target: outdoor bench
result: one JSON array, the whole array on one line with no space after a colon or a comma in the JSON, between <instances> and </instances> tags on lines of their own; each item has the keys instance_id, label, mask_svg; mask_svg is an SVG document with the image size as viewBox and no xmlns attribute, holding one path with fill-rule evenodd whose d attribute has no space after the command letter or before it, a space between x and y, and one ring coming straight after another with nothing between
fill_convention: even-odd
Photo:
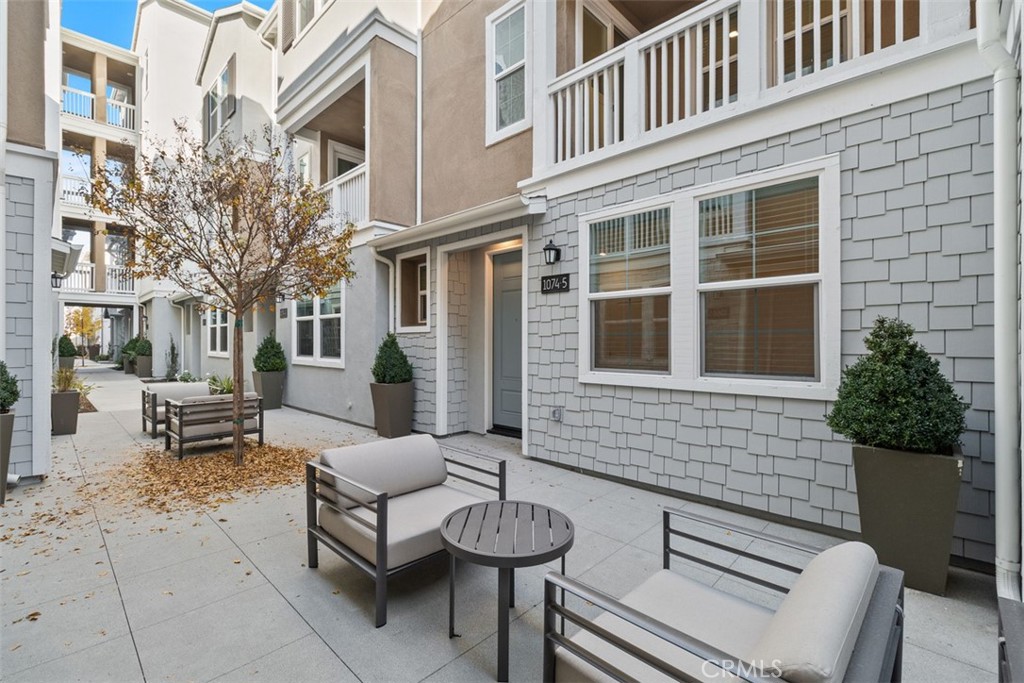
<instances>
[{"instance_id":1,"label":"outdoor bench","mask_svg":"<svg viewBox=\"0 0 1024 683\"><path fill-rule=\"evenodd\" d=\"M308 567L318 567L318 542L323 544L375 581L375 625L381 628L387 621L387 584L388 578L444 553L439 526L445 517L456 509L486 500L480 496L447 483L450 477L496 493L499 500L505 500L505 461L487 456L449 448L444 449L460 458L445 456L432 436L423 434L325 450L320 455L319 462L309 461L306 466ZM482 461L486 466L464 462L468 457Z\"/></svg>"},{"instance_id":2,"label":"outdoor bench","mask_svg":"<svg viewBox=\"0 0 1024 683\"><path fill-rule=\"evenodd\" d=\"M879 565L873 549L860 542L846 542L824 551L689 513L665 509L663 523L663 568L620 600L552 571L545 579L543 676L545 681L642 681L783 680L802 683L901 681L903 625L903 571ZM689 561L682 568L710 577L720 574L739 587L739 580L770 591L761 595L783 598L775 611L669 570L672 557ZM584 610L599 610L597 618L589 618L564 603L567 594L590 604ZM569 637L564 636L566 621L580 629ZM690 531L672 526L682 520L691 525ZM803 568L794 558L812 558ZM693 525L698 524L706 531L693 533ZM738 544L741 535L755 540Z\"/></svg>"},{"instance_id":3,"label":"outdoor bench","mask_svg":"<svg viewBox=\"0 0 1024 683\"><path fill-rule=\"evenodd\" d=\"M233 437L233 395L218 395L192 396L177 401L165 399L165 449L170 450L172 440L177 441L178 458L183 459L185 443ZM255 392L245 392L243 399L243 434L258 434L260 445L264 443L264 414L262 400Z\"/></svg>"},{"instance_id":4,"label":"outdoor bench","mask_svg":"<svg viewBox=\"0 0 1024 683\"><path fill-rule=\"evenodd\" d=\"M142 390L142 428L144 432L148 432L152 439L157 439L159 430L164 424L165 409L164 401L168 399L179 401L185 398L196 396L209 396L209 389L207 383L197 382L159 382L146 385Z\"/></svg>"}]
</instances>

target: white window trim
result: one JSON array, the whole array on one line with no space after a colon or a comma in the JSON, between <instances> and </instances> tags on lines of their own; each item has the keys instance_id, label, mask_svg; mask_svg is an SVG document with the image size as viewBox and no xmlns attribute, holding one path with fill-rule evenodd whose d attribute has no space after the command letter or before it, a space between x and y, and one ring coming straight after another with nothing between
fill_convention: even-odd
<instances>
[{"instance_id":1,"label":"white window trim","mask_svg":"<svg viewBox=\"0 0 1024 683\"><path fill-rule=\"evenodd\" d=\"M432 300L431 288L431 266L430 247L424 248L403 253L398 256L396 261L396 299L397 303L396 310L396 334L429 332L431 328L431 317L430 312ZM427 272L427 315L425 324L408 326L402 325L402 270L402 261L420 256L425 256Z\"/></svg>"},{"instance_id":2,"label":"white window trim","mask_svg":"<svg viewBox=\"0 0 1024 683\"><path fill-rule=\"evenodd\" d=\"M217 77L206 91L203 101L204 110L203 115L207 119L208 143L216 139L226 126L230 116L221 121L222 102L231 95L232 85L229 73L226 88L226 92L222 93L214 109L216 113L217 127L213 127L213 117L209 109L210 96L217 90L225 74L229 72L231 59L229 58L220 71L217 72Z\"/></svg>"},{"instance_id":3,"label":"white window trim","mask_svg":"<svg viewBox=\"0 0 1024 683\"><path fill-rule=\"evenodd\" d=\"M297 314L297 300L292 300L290 315L292 319L291 326L291 361L293 365L300 365L331 368L344 369L346 349L345 339L346 329L346 313L347 283L341 282L340 311L337 316L340 320L340 358L321 358L320 353L321 337L319 323L321 319L320 310L320 297L312 297L313 303L313 317L303 317L302 320L312 320L314 325L314 356L300 356L297 352L297 325L299 321ZM326 317L329 319L333 318L334 314Z\"/></svg>"},{"instance_id":4,"label":"white window trim","mask_svg":"<svg viewBox=\"0 0 1024 683\"><path fill-rule=\"evenodd\" d=\"M335 172L337 167L336 160L339 158L359 165L365 163L365 152L359 149L343 143L333 140L328 140L328 165L327 174L328 178L326 183L339 177Z\"/></svg>"},{"instance_id":5,"label":"white window trim","mask_svg":"<svg viewBox=\"0 0 1024 683\"><path fill-rule=\"evenodd\" d=\"M232 336L231 332L232 324L232 315L228 312L224 323L220 323L218 314L221 310L211 305L204 314L206 321L206 335L205 344L207 357L216 358L229 358L232 342ZM226 328L228 332L226 339L227 348L223 349L211 350L210 345L210 339L215 333L219 348L219 328Z\"/></svg>"},{"instance_id":6,"label":"white window trim","mask_svg":"<svg viewBox=\"0 0 1024 683\"><path fill-rule=\"evenodd\" d=\"M485 92L485 146L490 146L532 128L532 66L531 62L532 48L532 20L531 3L520 0L511 0L488 16L485 22L485 62L484 66ZM524 94L525 100L524 119L499 130L496 122L497 108L496 87L497 79L493 73L494 55L494 29L496 24L520 8L524 8Z\"/></svg>"},{"instance_id":7,"label":"white window trim","mask_svg":"<svg viewBox=\"0 0 1024 683\"><path fill-rule=\"evenodd\" d=\"M747 175L579 215L579 353L578 360L579 382L584 383L751 395L762 395L819 400L834 400L841 371L840 182L838 156L833 155ZM700 370L699 252L697 234L697 212L700 199L812 176L819 176L819 274L812 279L820 283L818 296L819 356L819 381L745 378L741 377L701 377ZM670 315L670 373L664 374L596 370L592 368L592 342L589 285L589 226L592 222L670 205L671 302Z\"/></svg>"},{"instance_id":8,"label":"white window trim","mask_svg":"<svg viewBox=\"0 0 1024 683\"><path fill-rule=\"evenodd\" d=\"M598 19L610 27L613 32L617 29L629 39L637 37L640 33L608 0L581 0L576 2L575 19L576 23L575 36L575 67L583 66L583 12L584 8L591 12Z\"/></svg>"}]
</instances>

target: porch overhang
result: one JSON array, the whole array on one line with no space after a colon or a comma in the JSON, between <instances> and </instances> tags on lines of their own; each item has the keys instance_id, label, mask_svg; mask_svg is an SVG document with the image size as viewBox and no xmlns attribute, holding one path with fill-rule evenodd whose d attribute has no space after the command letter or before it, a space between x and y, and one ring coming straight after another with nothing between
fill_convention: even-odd
<instances>
[{"instance_id":1,"label":"porch overhang","mask_svg":"<svg viewBox=\"0 0 1024 683\"><path fill-rule=\"evenodd\" d=\"M506 220L545 213L547 209L547 198L543 196L528 196L518 194L474 207L429 221L370 240L367 244L379 250L391 249L430 239L435 239L454 233Z\"/></svg>"},{"instance_id":2,"label":"porch overhang","mask_svg":"<svg viewBox=\"0 0 1024 683\"><path fill-rule=\"evenodd\" d=\"M59 275L65 277L74 272L77 266L83 247L82 245L74 245L68 242L54 237L51 240L51 272Z\"/></svg>"}]
</instances>

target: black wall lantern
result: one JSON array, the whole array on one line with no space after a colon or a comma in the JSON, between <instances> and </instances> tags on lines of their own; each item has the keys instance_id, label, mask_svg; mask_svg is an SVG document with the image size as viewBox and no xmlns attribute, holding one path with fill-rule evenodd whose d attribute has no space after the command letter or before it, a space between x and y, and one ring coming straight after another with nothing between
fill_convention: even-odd
<instances>
[{"instance_id":1,"label":"black wall lantern","mask_svg":"<svg viewBox=\"0 0 1024 683\"><path fill-rule=\"evenodd\" d=\"M546 265L553 265L561 260L561 249L553 244L553 240L549 240L549 243L543 248L544 260Z\"/></svg>"},{"instance_id":2,"label":"black wall lantern","mask_svg":"<svg viewBox=\"0 0 1024 683\"><path fill-rule=\"evenodd\" d=\"M65 276L56 272L51 272L51 285L53 289L60 289Z\"/></svg>"}]
</instances>

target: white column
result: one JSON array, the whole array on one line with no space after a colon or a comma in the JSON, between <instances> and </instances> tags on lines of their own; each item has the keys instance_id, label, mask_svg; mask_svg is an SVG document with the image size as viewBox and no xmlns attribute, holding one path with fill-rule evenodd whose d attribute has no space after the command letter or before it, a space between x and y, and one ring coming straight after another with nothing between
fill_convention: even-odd
<instances>
[{"instance_id":1,"label":"white column","mask_svg":"<svg viewBox=\"0 0 1024 683\"><path fill-rule=\"evenodd\" d=\"M548 85L556 76L557 24L557 2L539 2L526 4L531 13L532 31L527 31L532 43L527 52L533 58L531 80L532 103L533 151L533 175L537 176L553 164L554 151L553 146L551 105L547 91Z\"/></svg>"}]
</instances>

